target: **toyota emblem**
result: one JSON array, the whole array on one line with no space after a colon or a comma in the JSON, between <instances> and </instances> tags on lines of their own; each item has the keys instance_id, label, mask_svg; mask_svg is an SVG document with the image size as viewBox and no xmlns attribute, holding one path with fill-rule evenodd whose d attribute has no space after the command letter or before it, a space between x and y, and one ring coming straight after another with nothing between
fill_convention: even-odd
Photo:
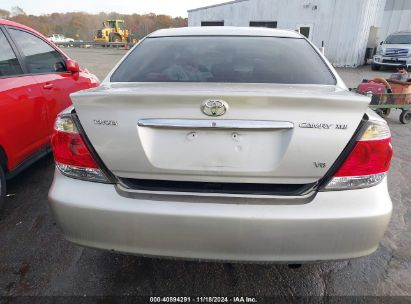
<instances>
[{"instance_id":1,"label":"toyota emblem","mask_svg":"<svg viewBox=\"0 0 411 304\"><path fill-rule=\"evenodd\" d=\"M220 116L225 114L228 109L228 105L225 101L217 99L208 99L202 103L201 108L202 112L206 115L211 116Z\"/></svg>"}]
</instances>

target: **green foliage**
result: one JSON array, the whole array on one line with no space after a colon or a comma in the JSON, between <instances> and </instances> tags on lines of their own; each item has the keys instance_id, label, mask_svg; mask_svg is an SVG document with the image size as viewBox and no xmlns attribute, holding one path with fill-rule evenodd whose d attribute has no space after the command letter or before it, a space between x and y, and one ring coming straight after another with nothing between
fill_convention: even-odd
<instances>
[{"instance_id":1,"label":"green foliage","mask_svg":"<svg viewBox=\"0 0 411 304\"><path fill-rule=\"evenodd\" d=\"M22 9L18 7L13 7L11 15L8 11L0 9L0 18L8 19L31 27L47 36L54 34L62 34L70 38L87 41L93 40L97 30L102 27L102 22L109 19L124 19L127 27L137 38L141 38L154 31L161 28L180 27L187 26L187 18L178 17L174 18L170 16L166 15L147 14L143 15L136 14L126 15L119 14L115 12L106 13L102 12L98 14L90 14L82 12L64 13L54 13L46 15L37 16L31 15L26 15Z\"/></svg>"}]
</instances>

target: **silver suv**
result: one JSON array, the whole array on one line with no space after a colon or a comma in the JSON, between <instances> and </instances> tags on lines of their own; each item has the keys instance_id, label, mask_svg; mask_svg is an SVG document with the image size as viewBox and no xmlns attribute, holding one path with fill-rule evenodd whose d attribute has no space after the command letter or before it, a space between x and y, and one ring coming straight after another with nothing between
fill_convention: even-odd
<instances>
[{"instance_id":1,"label":"silver suv","mask_svg":"<svg viewBox=\"0 0 411 304\"><path fill-rule=\"evenodd\" d=\"M373 58L373 62L371 66L372 70L379 70L383 66L399 67L402 66L411 66L411 32L399 32L389 35L386 40L381 43L377 50L377 54Z\"/></svg>"},{"instance_id":2,"label":"silver suv","mask_svg":"<svg viewBox=\"0 0 411 304\"><path fill-rule=\"evenodd\" d=\"M279 30L243 28L214 27L160 30L150 35L131 50L104 80L100 87L71 95L74 105L59 116L56 122L52 143L56 165L55 179L49 193L52 209L67 239L81 245L126 253L196 259L250 261L283 261L296 262L351 258L369 254L376 249L390 220L392 205L387 189L386 177L392 154L389 129L385 121L368 109L369 98L350 92L330 64L312 44L297 32Z\"/></svg>"}]
</instances>

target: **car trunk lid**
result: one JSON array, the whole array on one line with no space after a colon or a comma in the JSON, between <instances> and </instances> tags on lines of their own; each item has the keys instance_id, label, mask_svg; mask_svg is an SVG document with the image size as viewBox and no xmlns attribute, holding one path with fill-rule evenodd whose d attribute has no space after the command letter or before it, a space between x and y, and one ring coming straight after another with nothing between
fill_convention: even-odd
<instances>
[{"instance_id":1,"label":"car trunk lid","mask_svg":"<svg viewBox=\"0 0 411 304\"><path fill-rule=\"evenodd\" d=\"M360 122L370 100L334 86L322 85L233 84L203 83L114 83L71 95L82 125L93 146L109 170L119 177L128 179L270 184L307 184L314 183L324 176L352 137ZM209 100L224 101L228 107L223 116L205 116L202 105Z\"/></svg>"}]
</instances>

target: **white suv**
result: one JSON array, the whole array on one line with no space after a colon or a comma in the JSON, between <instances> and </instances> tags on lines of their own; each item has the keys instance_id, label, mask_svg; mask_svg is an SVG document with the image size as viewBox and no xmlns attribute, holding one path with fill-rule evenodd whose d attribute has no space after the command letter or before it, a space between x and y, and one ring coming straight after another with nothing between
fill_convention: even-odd
<instances>
[{"instance_id":1,"label":"white suv","mask_svg":"<svg viewBox=\"0 0 411 304\"><path fill-rule=\"evenodd\" d=\"M64 35L58 34L54 34L48 37L48 39L54 43L59 43L74 42L74 39L65 37Z\"/></svg>"},{"instance_id":2,"label":"white suv","mask_svg":"<svg viewBox=\"0 0 411 304\"><path fill-rule=\"evenodd\" d=\"M399 67L402 66L411 66L411 32L398 32L392 34L384 41L380 45L377 50L377 54L373 58L373 62L371 66L372 70L379 70L383 66Z\"/></svg>"},{"instance_id":3,"label":"white suv","mask_svg":"<svg viewBox=\"0 0 411 304\"><path fill-rule=\"evenodd\" d=\"M74 106L60 115L56 122L52 143L56 165L55 179L49 193L52 209L67 239L81 245L134 254L214 260L257 261L283 261L296 262L351 258L369 254L376 249L390 220L392 205L388 192L386 176L392 155L389 130L385 121L368 109L369 98L350 92L330 64L308 40L293 31L245 28L215 27L211 28L187 28L160 30L150 35L131 50L106 78L100 87L71 95Z\"/></svg>"}]
</instances>

